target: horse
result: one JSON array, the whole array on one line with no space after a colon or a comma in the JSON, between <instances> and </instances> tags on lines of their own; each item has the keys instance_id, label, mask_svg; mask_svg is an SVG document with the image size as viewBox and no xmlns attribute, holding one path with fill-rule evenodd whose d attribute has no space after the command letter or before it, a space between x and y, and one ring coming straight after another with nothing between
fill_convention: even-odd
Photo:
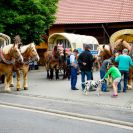
<instances>
[{"instance_id":1,"label":"horse","mask_svg":"<svg viewBox=\"0 0 133 133\"><path fill-rule=\"evenodd\" d=\"M105 59L108 59L113 55L112 50L110 46L111 45L99 45L98 50L97 63L98 61L99 65L100 67L102 63Z\"/></svg>"},{"instance_id":2,"label":"horse","mask_svg":"<svg viewBox=\"0 0 133 133\"><path fill-rule=\"evenodd\" d=\"M4 91L7 92L11 92L10 84L11 82L12 73L13 69L13 65L15 64L15 61L22 63L23 62L23 58L18 48L18 44L11 44L7 45L0 49L0 75L4 74L5 76L5 86Z\"/></svg>"},{"instance_id":3,"label":"horse","mask_svg":"<svg viewBox=\"0 0 133 133\"><path fill-rule=\"evenodd\" d=\"M22 55L24 60L23 63L16 62L13 68L14 70L15 73L16 71L17 79L17 83L16 87L18 92L21 88L20 80L20 76L21 78L20 73L21 69L23 73L23 86L24 90L28 90L28 86L27 79L29 68L29 62L32 61L39 61L39 59L40 59L35 47L35 44L34 43L30 43L30 44L23 46L20 47L20 51ZM12 80L11 86L15 86L13 84L13 77Z\"/></svg>"},{"instance_id":4,"label":"horse","mask_svg":"<svg viewBox=\"0 0 133 133\"><path fill-rule=\"evenodd\" d=\"M55 46L54 47L52 51L49 51L49 50L44 53L44 58L45 66L47 73L47 78L52 80L54 75L54 71L55 69L56 80L59 79L59 74L60 70L64 69L63 70L64 70L63 78L65 77L64 74L65 76L65 71L64 67L65 68L66 65L65 62L66 64L65 59L65 53L64 49L62 45L59 44Z\"/></svg>"}]
</instances>

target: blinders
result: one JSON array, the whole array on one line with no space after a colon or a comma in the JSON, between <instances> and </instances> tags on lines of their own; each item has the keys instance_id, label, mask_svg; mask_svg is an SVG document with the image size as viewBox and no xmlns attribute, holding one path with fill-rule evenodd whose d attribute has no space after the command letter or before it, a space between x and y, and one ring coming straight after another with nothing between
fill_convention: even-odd
<instances>
[{"instance_id":1,"label":"blinders","mask_svg":"<svg viewBox=\"0 0 133 133\"><path fill-rule=\"evenodd\" d=\"M14 46L13 46L10 51L11 52L9 52L11 57L15 59L17 61L23 62L23 58L18 48Z\"/></svg>"},{"instance_id":2,"label":"blinders","mask_svg":"<svg viewBox=\"0 0 133 133\"><path fill-rule=\"evenodd\" d=\"M30 46L30 48L29 46L25 52L25 57L26 55L25 59L26 58L28 57L30 60L35 61L35 60L38 61L39 59L38 53L37 53L36 49Z\"/></svg>"}]
</instances>

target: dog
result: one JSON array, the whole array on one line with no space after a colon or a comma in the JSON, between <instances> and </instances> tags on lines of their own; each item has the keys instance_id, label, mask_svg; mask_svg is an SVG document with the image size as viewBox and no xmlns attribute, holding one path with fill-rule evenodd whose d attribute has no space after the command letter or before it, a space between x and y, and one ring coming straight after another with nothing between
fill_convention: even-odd
<instances>
[{"instance_id":1,"label":"dog","mask_svg":"<svg viewBox=\"0 0 133 133\"><path fill-rule=\"evenodd\" d=\"M90 90L91 89L93 88L95 92L96 90L98 97L100 95L101 85L104 83L106 83L106 79L102 79L100 80L95 81L93 80L89 80L83 83L85 85L85 89L83 91L84 94L88 95L88 93Z\"/></svg>"}]
</instances>

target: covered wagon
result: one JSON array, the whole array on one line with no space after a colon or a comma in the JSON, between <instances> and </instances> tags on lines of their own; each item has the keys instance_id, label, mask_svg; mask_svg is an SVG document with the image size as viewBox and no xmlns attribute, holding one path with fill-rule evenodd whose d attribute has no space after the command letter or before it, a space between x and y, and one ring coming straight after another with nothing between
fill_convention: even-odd
<instances>
[{"instance_id":1,"label":"covered wagon","mask_svg":"<svg viewBox=\"0 0 133 133\"><path fill-rule=\"evenodd\" d=\"M97 53L97 46L99 45L98 41L95 37L91 36L82 35L69 33L55 33L51 35L50 35L48 39L48 50L52 50L54 46L59 45L57 44L62 44L64 48L68 48L73 49L71 50L78 49L79 51L79 52L83 50L84 46L84 44L90 44L92 51L90 51L94 54Z\"/></svg>"},{"instance_id":2,"label":"covered wagon","mask_svg":"<svg viewBox=\"0 0 133 133\"><path fill-rule=\"evenodd\" d=\"M11 43L11 39L8 35L1 33L0 34L0 48L5 47L3 46L7 45ZM4 83L4 75L3 75L1 76L0 77L0 83Z\"/></svg>"},{"instance_id":3,"label":"covered wagon","mask_svg":"<svg viewBox=\"0 0 133 133\"><path fill-rule=\"evenodd\" d=\"M0 47L7 45L11 43L11 39L8 35L1 33L0 34Z\"/></svg>"}]
</instances>

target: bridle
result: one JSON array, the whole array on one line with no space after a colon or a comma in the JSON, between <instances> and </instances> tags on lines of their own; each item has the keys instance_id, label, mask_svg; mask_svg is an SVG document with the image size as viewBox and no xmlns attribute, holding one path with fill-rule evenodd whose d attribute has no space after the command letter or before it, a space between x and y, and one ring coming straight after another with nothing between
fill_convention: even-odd
<instances>
[{"instance_id":1,"label":"bridle","mask_svg":"<svg viewBox=\"0 0 133 133\"><path fill-rule=\"evenodd\" d=\"M38 56L36 51L31 47L28 47L24 53L22 53L22 55L24 59L23 63L25 64L29 64L31 62L36 60L37 56ZM32 54L31 55L31 53L32 53Z\"/></svg>"},{"instance_id":2,"label":"bridle","mask_svg":"<svg viewBox=\"0 0 133 133\"><path fill-rule=\"evenodd\" d=\"M14 46L9 50L8 54L10 58L8 59L6 59L2 49L0 49L0 53L1 61L2 61L7 64L15 64L15 60L20 61L21 59L20 55L17 54L17 52L16 53L14 48L16 48ZM17 51L17 48L16 50Z\"/></svg>"}]
</instances>

